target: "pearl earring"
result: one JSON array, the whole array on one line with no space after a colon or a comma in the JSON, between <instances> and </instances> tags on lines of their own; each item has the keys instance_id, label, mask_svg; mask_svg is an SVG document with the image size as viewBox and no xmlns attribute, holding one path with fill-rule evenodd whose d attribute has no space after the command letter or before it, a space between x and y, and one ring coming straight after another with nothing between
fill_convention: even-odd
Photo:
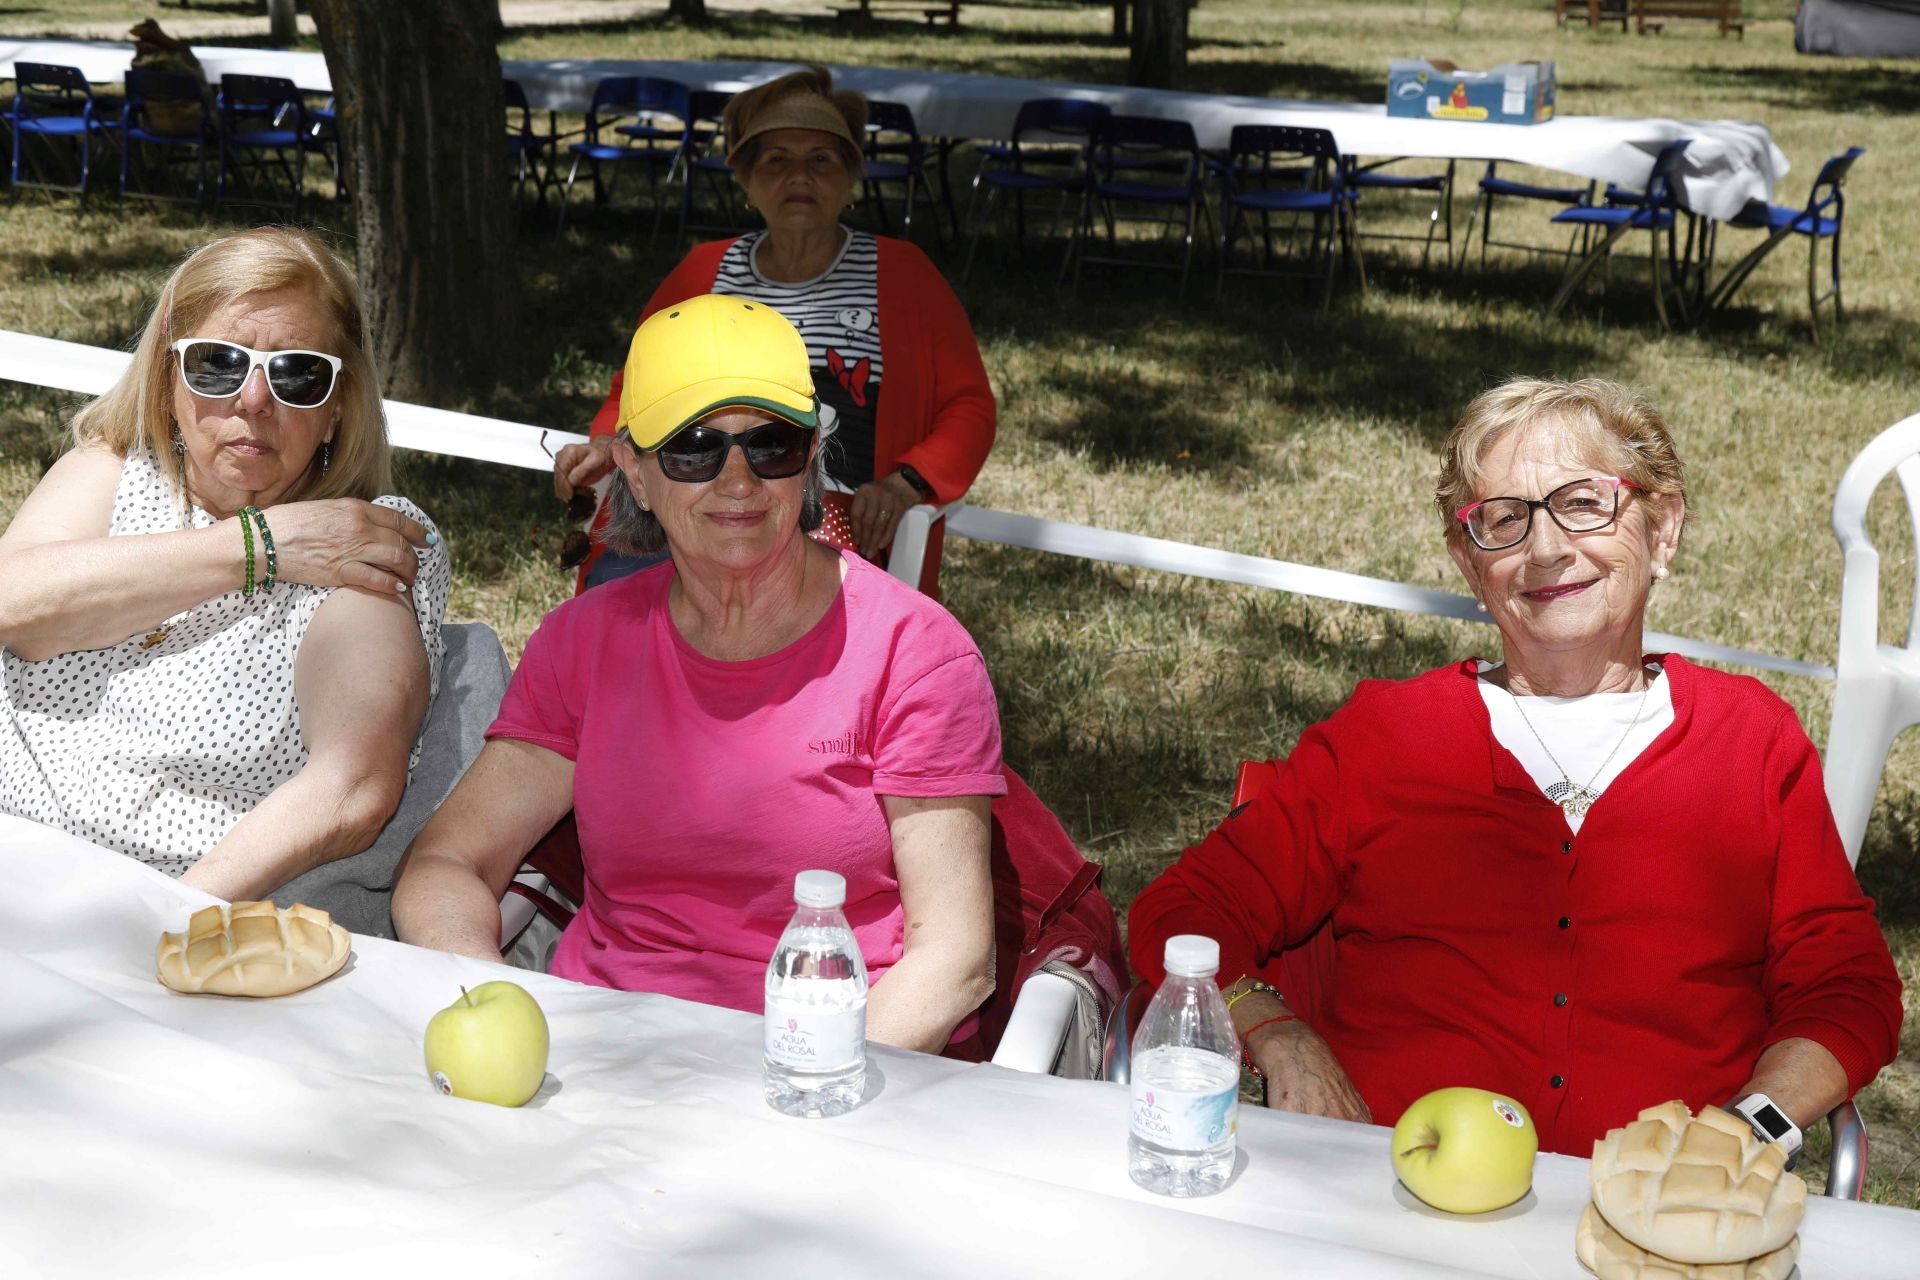
<instances>
[{"instance_id":1,"label":"pearl earring","mask_svg":"<svg viewBox=\"0 0 1920 1280\"><path fill-rule=\"evenodd\" d=\"M1481 613L1485 613L1489 610L1487 604L1482 600L1476 598L1474 602L1475 610Z\"/></svg>"},{"instance_id":2,"label":"pearl earring","mask_svg":"<svg viewBox=\"0 0 1920 1280\"><path fill-rule=\"evenodd\" d=\"M1666 580L1669 576L1669 569L1663 564L1656 568L1654 576L1656 580Z\"/></svg>"},{"instance_id":3,"label":"pearl earring","mask_svg":"<svg viewBox=\"0 0 1920 1280\"><path fill-rule=\"evenodd\" d=\"M650 511L650 507L648 503L643 500L639 502L640 509L644 512Z\"/></svg>"}]
</instances>

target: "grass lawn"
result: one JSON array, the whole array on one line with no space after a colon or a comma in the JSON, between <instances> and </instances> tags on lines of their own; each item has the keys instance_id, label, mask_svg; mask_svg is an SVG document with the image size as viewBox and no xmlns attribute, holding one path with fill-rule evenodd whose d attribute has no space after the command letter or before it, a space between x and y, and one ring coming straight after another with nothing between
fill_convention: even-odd
<instances>
[{"instance_id":1,"label":"grass lawn","mask_svg":"<svg viewBox=\"0 0 1920 1280\"><path fill-rule=\"evenodd\" d=\"M1216 299L1207 261L1183 302L1164 273L1092 272L1072 294L1049 287L1057 257L990 245L965 297L1002 405L998 449L969 500L988 506L1458 590L1430 502L1437 442L1471 395L1507 373L1613 377L1641 388L1668 414L1689 465L1696 520L1648 618L1654 629L1820 662L1834 659L1840 565L1827 520L1843 466L1879 430L1919 408L1920 172L1904 161L1920 87L1910 65L1797 57L1783 3L1755 4L1745 40L1720 39L1709 24L1673 23L1657 38L1555 27L1546 0L1423 4L1208 0L1194 12L1193 87L1240 94L1378 100L1390 56L1426 53L1475 67L1527 56L1557 60L1562 113L1762 119L1794 165L1775 199L1799 204L1822 160L1852 143L1869 148L1848 185L1848 325L1839 341L1815 342L1807 327L1803 249L1783 247L1710 330L1665 335L1653 326L1649 293L1627 264L1549 327L1539 318L1557 269L1508 251L1458 273L1419 265L1417 246L1368 244L1372 290L1320 316L1308 286L1238 280ZM942 573L947 603L982 644L1000 695L1007 753L1106 871L1108 894L1120 905L1222 814L1239 759L1280 754L1365 677L1401 677L1498 644L1489 630L956 541ZM1124 78L1125 52L1108 41L1106 7L969 3L958 34L892 23L858 34L790 16L730 16L701 31L665 23L512 30L502 56L802 59L1104 81ZM499 384L472 389L473 408L522 421L583 430L644 301L681 246L647 243L644 214L578 208L562 236L530 220L514 262L486 265L519 293L522 342L501 356ZM129 342L176 256L224 226L181 210L26 195L0 215L0 326L115 347ZM570 586L553 562L561 513L534 475L411 455L401 482L447 529L458 573L449 616L490 621L514 649ZM1913 994L1920 979L1920 744L1895 748L1861 865ZM1920 1207L1920 1027L1908 1026L1902 1060L1860 1098L1874 1137L1873 1196ZM0 387L0 519L58 449L64 397ZM1883 493L1872 513L1892 586L1885 616L1907 617L1914 556L1898 498ZM1832 689L1818 680L1766 677L1823 740ZM0 33L47 29L65 5L45 0L41 12L0 14ZM1368 202L1368 226L1413 230L1419 215ZM1547 209L1507 207L1501 232L1542 231ZM1738 256L1751 233L1729 230L1721 252ZM469 269L447 250L438 269ZM957 272L951 243L935 256Z\"/></svg>"}]
</instances>

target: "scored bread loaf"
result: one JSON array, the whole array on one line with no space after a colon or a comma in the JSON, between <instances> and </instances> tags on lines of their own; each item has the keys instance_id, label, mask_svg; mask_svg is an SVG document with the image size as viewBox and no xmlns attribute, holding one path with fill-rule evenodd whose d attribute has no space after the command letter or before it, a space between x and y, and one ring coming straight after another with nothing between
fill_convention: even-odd
<instances>
[{"instance_id":1,"label":"scored bread loaf","mask_svg":"<svg viewBox=\"0 0 1920 1280\"><path fill-rule=\"evenodd\" d=\"M1797 1234L1780 1248L1750 1260L1709 1264L1684 1263L1652 1254L1624 1238L1607 1223L1593 1203L1586 1204L1576 1232L1576 1252L1581 1262L1601 1280L1787 1280L1796 1262L1799 1245Z\"/></svg>"},{"instance_id":2,"label":"scored bread loaf","mask_svg":"<svg viewBox=\"0 0 1920 1280\"><path fill-rule=\"evenodd\" d=\"M158 980L177 992L259 997L283 995L308 988L339 971L351 953L350 934L325 911L298 904L283 909L267 901L214 905L194 912L184 933L163 933L156 954Z\"/></svg>"},{"instance_id":3,"label":"scored bread loaf","mask_svg":"<svg viewBox=\"0 0 1920 1280\"><path fill-rule=\"evenodd\" d=\"M1673 1101L1643 1110L1636 1121L1613 1130L1596 1143L1591 1169L1592 1199L1600 1214L1626 1240L1650 1253L1680 1262L1700 1264L1743 1262L1780 1249L1798 1231L1807 1195L1805 1181L1785 1169L1786 1154L1779 1144L1761 1141L1744 1120L1710 1105L1693 1118L1683 1102Z\"/></svg>"}]
</instances>

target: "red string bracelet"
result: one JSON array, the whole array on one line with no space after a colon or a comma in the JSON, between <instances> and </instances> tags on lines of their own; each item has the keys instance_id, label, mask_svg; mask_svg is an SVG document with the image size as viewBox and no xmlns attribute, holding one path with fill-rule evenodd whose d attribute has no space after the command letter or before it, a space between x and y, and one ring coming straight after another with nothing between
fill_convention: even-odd
<instances>
[{"instance_id":1,"label":"red string bracelet","mask_svg":"<svg viewBox=\"0 0 1920 1280\"><path fill-rule=\"evenodd\" d=\"M1242 1062L1256 1077L1265 1078L1257 1065L1253 1062L1246 1046L1254 1032L1267 1025L1285 1022L1302 1020L1300 1015L1288 1013L1274 1016L1256 1023L1241 1037L1243 1046L1242 1055Z\"/></svg>"}]
</instances>

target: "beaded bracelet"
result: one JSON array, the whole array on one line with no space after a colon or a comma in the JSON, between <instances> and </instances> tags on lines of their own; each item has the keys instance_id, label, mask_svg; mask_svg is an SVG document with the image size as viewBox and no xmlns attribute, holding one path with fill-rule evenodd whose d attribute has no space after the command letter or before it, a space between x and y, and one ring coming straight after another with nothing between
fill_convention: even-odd
<instances>
[{"instance_id":1,"label":"beaded bracelet","mask_svg":"<svg viewBox=\"0 0 1920 1280\"><path fill-rule=\"evenodd\" d=\"M249 506L243 509L243 513L249 516L257 527L263 551L265 573L258 587L261 592L270 592L275 584L277 573L277 556L274 540L263 512L255 506Z\"/></svg>"},{"instance_id":2,"label":"beaded bracelet","mask_svg":"<svg viewBox=\"0 0 1920 1280\"><path fill-rule=\"evenodd\" d=\"M245 552L245 579L243 587L243 596L250 599L255 591L255 560L254 543L251 520L243 510L240 516L240 526L242 530Z\"/></svg>"}]
</instances>

